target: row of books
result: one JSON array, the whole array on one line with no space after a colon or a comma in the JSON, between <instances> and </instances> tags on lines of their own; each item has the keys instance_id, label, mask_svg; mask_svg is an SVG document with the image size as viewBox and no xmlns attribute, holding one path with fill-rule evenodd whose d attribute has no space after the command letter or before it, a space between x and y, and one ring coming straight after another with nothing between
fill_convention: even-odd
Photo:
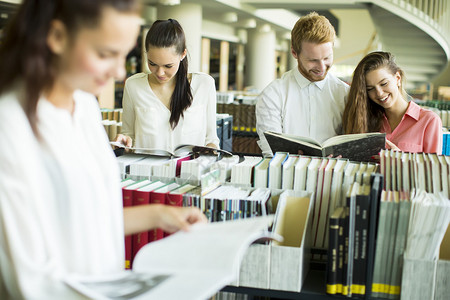
<instances>
[{"instance_id":1,"label":"row of books","mask_svg":"<svg viewBox=\"0 0 450 300\"><path fill-rule=\"evenodd\" d=\"M450 202L441 195L428 194L424 191L415 189L410 193L404 192L383 190L383 181L380 173L372 176L372 185L353 183L346 196L346 206L338 207L330 217L329 224L329 239L327 273L327 293L368 298L373 297L391 299L399 299L401 294L403 266L404 258L426 261L434 261L438 258L439 248L450 221Z\"/></svg>"},{"instance_id":2,"label":"row of books","mask_svg":"<svg viewBox=\"0 0 450 300\"><path fill-rule=\"evenodd\" d=\"M273 158L264 158L256 156L244 156L241 161L238 156L223 158L217 161L208 157L199 157L192 160L190 156L179 158L172 158L133 154L126 154L117 158L121 167L123 177L130 177L134 179L146 179L167 181L177 178L179 183L189 183L198 185L201 176L217 168L220 183L229 183L241 187L249 188L305 190L313 194L313 223L312 227L314 247L327 248L327 226L328 218L334 211L335 207L342 206L344 197L352 182L368 183L371 175L377 171L377 164L362 162L352 162L346 159L314 157L298 155L291 155L277 151ZM220 211L219 215L215 212L208 212L212 219L224 220L234 214L230 212L222 206L230 205L215 201L210 204L216 211ZM252 211L250 215L259 215L261 211ZM232 193L224 193L225 197Z\"/></svg>"},{"instance_id":3,"label":"row of books","mask_svg":"<svg viewBox=\"0 0 450 300\"><path fill-rule=\"evenodd\" d=\"M118 122L115 120L111 120L105 119L107 120L102 120L102 124L107 134L109 141L113 141L116 139L117 135L121 133L122 131L122 122Z\"/></svg>"},{"instance_id":4,"label":"row of books","mask_svg":"<svg viewBox=\"0 0 450 300\"><path fill-rule=\"evenodd\" d=\"M226 182L231 176L231 167L239 162L239 156L235 155L229 157L202 155L195 157L191 154L184 155L177 157L130 153L126 153L117 157L117 159L122 179L127 178L131 178L137 180L147 179L154 180L170 181L176 179L180 182L190 182L195 184L199 184L201 176L213 170L217 169L220 182Z\"/></svg>"},{"instance_id":5,"label":"row of books","mask_svg":"<svg viewBox=\"0 0 450 300\"><path fill-rule=\"evenodd\" d=\"M259 137L254 132L255 136L243 135L239 135L236 131L233 135L233 139L232 148L234 153L242 153L246 155L257 155L261 156L262 151L257 143L259 139Z\"/></svg>"},{"instance_id":6,"label":"row of books","mask_svg":"<svg viewBox=\"0 0 450 300\"><path fill-rule=\"evenodd\" d=\"M101 108L102 121L103 120L117 121L115 122L120 123L122 122L123 109L121 108L111 109L105 108Z\"/></svg>"},{"instance_id":7,"label":"row of books","mask_svg":"<svg viewBox=\"0 0 450 300\"><path fill-rule=\"evenodd\" d=\"M201 189L199 187L188 184L181 185L175 182L165 183L161 181L140 180L136 181L127 177L127 179L122 180L123 207L125 207L149 204L160 204L176 206L199 206ZM128 269L132 268L133 259L138 251L149 242L161 239L168 234L159 229L156 229L148 232L144 232L125 237L125 268Z\"/></svg>"},{"instance_id":8,"label":"row of books","mask_svg":"<svg viewBox=\"0 0 450 300\"><path fill-rule=\"evenodd\" d=\"M450 193L449 189L450 171L450 156L440 155L428 153L412 153L389 150L382 150L380 153L380 173L384 175L385 180L384 185L386 190L395 191L402 191L409 192L414 188L437 194L442 192L448 200Z\"/></svg>"},{"instance_id":9,"label":"row of books","mask_svg":"<svg viewBox=\"0 0 450 300\"><path fill-rule=\"evenodd\" d=\"M373 174L369 183L362 183L354 182L346 193L345 204L336 208L329 218L329 234L328 238L329 242L329 246L327 252L327 269L326 290L328 294L337 295L364 297L370 296L370 288L372 284L372 277L374 266L374 254L378 206L383 182L381 174Z\"/></svg>"},{"instance_id":10,"label":"row of books","mask_svg":"<svg viewBox=\"0 0 450 300\"><path fill-rule=\"evenodd\" d=\"M246 104L240 103L236 101L232 103L217 103L217 113L233 115L233 130L235 131L248 132L252 132L256 133L256 123L255 104Z\"/></svg>"},{"instance_id":11,"label":"row of books","mask_svg":"<svg viewBox=\"0 0 450 300\"><path fill-rule=\"evenodd\" d=\"M241 162L233 166L230 182L239 185L252 186L256 188L287 189L298 191L304 190L313 194L312 223L313 247L320 248L327 248L328 218L334 212L335 208L344 205L346 193L352 183L369 184L371 175L377 172L378 164L362 162L354 162L340 158L328 158L299 155L292 155L282 152L276 152L273 158L263 158L248 156Z\"/></svg>"},{"instance_id":12,"label":"row of books","mask_svg":"<svg viewBox=\"0 0 450 300\"><path fill-rule=\"evenodd\" d=\"M450 201L441 194L431 194L419 189L413 189L411 193L387 191L382 191L379 213L375 261L372 288L372 295L379 298L400 299L402 285L402 279L404 275L404 259L427 261L436 261L439 256L440 245L450 222Z\"/></svg>"}]
</instances>

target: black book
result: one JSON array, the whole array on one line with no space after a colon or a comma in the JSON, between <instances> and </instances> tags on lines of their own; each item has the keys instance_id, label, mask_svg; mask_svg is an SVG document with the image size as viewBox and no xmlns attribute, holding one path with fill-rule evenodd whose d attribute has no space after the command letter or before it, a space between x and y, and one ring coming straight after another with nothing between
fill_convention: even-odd
<instances>
[{"instance_id":1,"label":"black book","mask_svg":"<svg viewBox=\"0 0 450 300\"><path fill-rule=\"evenodd\" d=\"M354 255L353 271L352 294L356 296L364 296L366 293L366 279L367 249L368 241L367 243L369 224L370 194L370 185L361 185L356 198L355 223L355 232Z\"/></svg>"},{"instance_id":2,"label":"black book","mask_svg":"<svg viewBox=\"0 0 450 300\"><path fill-rule=\"evenodd\" d=\"M339 294L343 294L344 272L344 265L345 253L344 251L346 239L348 236L348 232L346 231L347 225L346 226L347 217L346 212L344 207L343 212L340 216L339 220L339 224L338 247L338 254L337 277L337 293Z\"/></svg>"},{"instance_id":3,"label":"black book","mask_svg":"<svg viewBox=\"0 0 450 300\"><path fill-rule=\"evenodd\" d=\"M383 190L383 175L376 173L371 175L370 209L369 218L368 243L367 248L366 278L366 299L370 299L372 292L372 286L374 269L375 255L375 251L377 238L376 234L378 225L379 204L382 190Z\"/></svg>"},{"instance_id":4,"label":"black book","mask_svg":"<svg viewBox=\"0 0 450 300\"><path fill-rule=\"evenodd\" d=\"M359 191L359 182L354 182L347 192L346 199L346 205L345 207L346 215L344 227L345 233L344 255L343 278L343 283L342 294L346 296L351 297L353 292L353 276L354 262L355 240L355 229L356 207L356 196Z\"/></svg>"},{"instance_id":5,"label":"black book","mask_svg":"<svg viewBox=\"0 0 450 300\"><path fill-rule=\"evenodd\" d=\"M344 207L337 207L330 217L329 224L329 241L327 255L327 269L326 292L329 294L341 294L342 284L340 276L338 276L339 260L339 237L340 221L345 214Z\"/></svg>"},{"instance_id":6,"label":"black book","mask_svg":"<svg viewBox=\"0 0 450 300\"><path fill-rule=\"evenodd\" d=\"M264 134L269 145L273 153L280 152L288 152L292 154L300 154L313 156L326 157L331 154L335 157L340 155L345 158L355 161L361 161L372 162L376 161L373 157L379 154L380 150L385 148L385 133L374 133L352 134L340 135L332 137L321 143L311 138L267 131Z\"/></svg>"}]
</instances>

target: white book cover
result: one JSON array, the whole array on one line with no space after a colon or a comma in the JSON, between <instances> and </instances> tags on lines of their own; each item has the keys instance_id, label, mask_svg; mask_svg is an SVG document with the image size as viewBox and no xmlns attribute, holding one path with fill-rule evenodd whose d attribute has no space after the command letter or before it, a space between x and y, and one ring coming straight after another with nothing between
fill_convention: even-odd
<instances>
[{"instance_id":1,"label":"white book cover","mask_svg":"<svg viewBox=\"0 0 450 300\"><path fill-rule=\"evenodd\" d=\"M438 155L434 153L428 153L427 155L429 159L431 167L431 171L429 174L431 179L432 185L432 192L436 194L437 194L442 191L442 187L441 182L442 178L441 177L441 165L439 161Z\"/></svg>"},{"instance_id":2,"label":"white book cover","mask_svg":"<svg viewBox=\"0 0 450 300\"><path fill-rule=\"evenodd\" d=\"M353 162L349 162L346 166L344 171L344 175L342 188L341 201L337 206L344 206L347 204L345 203L346 199L347 193L351 186L355 180L355 176L360 166L360 163Z\"/></svg>"},{"instance_id":3,"label":"white book cover","mask_svg":"<svg viewBox=\"0 0 450 300\"><path fill-rule=\"evenodd\" d=\"M243 161L242 161L237 164L233 165L231 173L231 183L234 183L242 185L251 186L252 182L252 176L254 168L254 166L258 163L263 159L262 157L248 156L244 156L244 157Z\"/></svg>"},{"instance_id":4,"label":"white book cover","mask_svg":"<svg viewBox=\"0 0 450 300\"><path fill-rule=\"evenodd\" d=\"M307 169L311 161L311 157L307 156L300 156L300 157L295 165L294 172L294 190L298 191L302 190L306 190L306 183Z\"/></svg>"},{"instance_id":5,"label":"white book cover","mask_svg":"<svg viewBox=\"0 0 450 300\"><path fill-rule=\"evenodd\" d=\"M332 182L334 168L335 168L337 161L336 159L330 159L327 165L325 170L322 191L322 202L320 210L320 215L318 227L317 246L319 247L328 248L328 225L330 213L331 209L330 208L331 186Z\"/></svg>"},{"instance_id":6,"label":"white book cover","mask_svg":"<svg viewBox=\"0 0 450 300\"><path fill-rule=\"evenodd\" d=\"M318 177L318 170L322 162L322 159L318 157L312 157L312 159L307 169L306 186L306 191L311 192L309 193L315 194L317 185Z\"/></svg>"},{"instance_id":7,"label":"white book cover","mask_svg":"<svg viewBox=\"0 0 450 300\"><path fill-rule=\"evenodd\" d=\"M313 219L312 230L313 238L312 243L314 247L321 247L318 242L318 238L320 235L318 231L319 222L321 217L322 198L323 194L323 187L325 170L328 164L329 160L328 158L324 158L318 168L317 177L317 182L315 191L314 195L314 202Z\"/></svg>"},{"instance_id":8,"label":"white book cover","mask_svg":"<svg viewBox=\"0 0 450 300\"><path fill-rule=\"evenodd\" d=\"M350 162L346 159L338 159L333 171L333 175L331 188L330 205L330 210L329 214L331 215L334 211L336 207L341 206L342 200L341 202L342 194L342 187L344 172L346 165Z\"/></svg>"},{"instance_id":9,"label":"white book cover","mask_svg":"<svg viewBox=\"0 0 450 300\"><path fill-rule=\"evenodd\" d=\"M274 189L281 189L282 175L282 166L283 164L289 156L289 154L285 152L276 152L269 164L269 168L268 173L269 171L268 180L268 187Z\"/></svg>"},{"instance_id":10,"label":"white book cover","mask_svg":"<svg viewBox=\"0 0 450 300\"><path fill-rule=\"evenodd\" d=\"M254 187L257 188L266 188L268 185L268 170L271 159L270 157L266 157L261 160L256 166L255 164L254 173Z\"/></svg>"},{"instance_id":11,"label":"white book cover","mask_svg":"<svg viewBox=\"0 0 450 300\"><path fill-rule=\"evenodd\" d=\"M411 172L411 162L410 160L411 154L406 152L402 152L401 160L402 170L402 191L409 192L411 191L410 176L412 175Z\"/></svg>"},{"instance_id":12,"label":"white book cover","mask_svg":"<svg viewBox=\"0 0 450 300\"><path fill-rule=\"evenodd\" d=\"M282 167L282 189L293 189L294 183L294 169L299 157L298 155L289 155L289 156L285 162Z\"/></svg>"},{"instance_id":13,"label":"white book cover","mask_svg":"<svg viewBox=\"0 0 450 300\"><path fill-rule=\"evenodd\" d=\"M441 156L438 156L440 164L441 174L442 186L442 190L445 197L446 198L448 199L449 197L449 186L448 181L449 175L448 177L449 170L449 166L448 164L445 156L439 155Z\"/></svg>"}]
</instances>

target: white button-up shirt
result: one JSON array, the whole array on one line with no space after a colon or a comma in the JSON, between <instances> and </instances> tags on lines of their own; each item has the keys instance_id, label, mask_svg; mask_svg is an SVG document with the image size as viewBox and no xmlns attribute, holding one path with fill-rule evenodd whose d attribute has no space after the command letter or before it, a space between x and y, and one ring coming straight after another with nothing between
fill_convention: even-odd
<instances>
[{"instance_id":1,"label":"white button-up shirt","mask_svg":"<svg viewBox=\"0 0 450 300\"><path fill-rule=\"evenodd\" d=\"M141 148L159 149L171 152L179 145L184 144L188 144L204 146L210 143L219 146L219 140L217 136L216 121L216 93L214 79L209 75L199 72L192 74L191 87L193 98L191 106L183 112L183 117L180 118L177 126L172 130L169 121L171 114L170 110L159 100L152 90L147 79L149 74L141 73L135 74L126 80L123 99L123 121L122 133L131 137L136 147Z\"/></svg>"},{"instance_id":2,"label":"white button-up shirt","mask_svg":"<svg viewBox=\"0 0 450 300\"><path fill-rule=\"evenodd\" d=\"M258 143L262 151L264 156L271 156L272 152L264 136L264 131L270 131L310 137L322 142L331 137L342 133L342 115L344 110L349 88L349 85L342 81L332 74L328 73L324 80L316 82L311 82L302 75L297 68L295 68L285 73L281 78L274 81L268 85L258 97L256 108L256 127L260 139Z\"/></svg>"},{"instance_id":3,"label":"white button-up shirt","mask_svg":"<svg viewBox=\"0 0 450 300\"><path fill-rule=\"evenodd\" d=\"M58 108L44 99L40 100L37 107L38 125L41 143L34 136L27 118L14 92L0 96L0 139L6 143L0 150L0 299L80 299L80 295L67 287L63 280L68 275L108 275L124 271L124 232L122 199L118 166L101 122L98 103L93 95L78 91L73 94L76 109L72 114L66 110Z\"/></svg>"}]
</instances>

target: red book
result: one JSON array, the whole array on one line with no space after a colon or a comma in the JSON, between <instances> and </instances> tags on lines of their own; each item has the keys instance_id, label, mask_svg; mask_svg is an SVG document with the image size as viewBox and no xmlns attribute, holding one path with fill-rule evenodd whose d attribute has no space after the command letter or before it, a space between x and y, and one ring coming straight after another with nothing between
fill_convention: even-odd
<instances>
[{"instance_id":1,"label":"red book","mask_svg":"<svg viewBox=\"0 0 450 300\"><path fill-rule=\"evenodd\" d=\"M196 188L196 186L189 184L185 184L167 193L166 198L166 205L183 207L183 200L184 194L195 188ZM166 236L170 235L170 233L164 232L164 236L166 237Z\"/></svg>"},{"instance_id":2,"label":"red book","mask_svg":"<svg viewBox=\"0 0 450 300\"><path fill-rule=\"evenodd\" d=\"M136 182L129 180L123 180L122 185L123 207L128 207L133 205L133 196L135 190L141 187L150 183L149 179ZM132 235L127 235L129 236L125 236L125 269L131 269L132 263Z\"/></svg>"},{"instance_id":3,"label":"red book","mask_svg":"<svg viewBox=\"0 0 450 300\"><path fill-rule=\"evenodd\" d=\"M181 166L182 162L185 161L190 160L192 159L192 155L186 155L188 156L173 158L172 160L176 161L176 165L175 176L178 177L180 176Z\"/></svg>"},{"instance_id":4,"label":"red book","mask_svg":"<svg viewBox=\"0 0 450 300\"><path fill-rule=\"evenodd\" d=\"M167 202L167 197L168 193L174 189L178 188L180 185L174 182L165 185L161 187L150 192L150 204L166 204ZM150 242L158 240L163 238L164 236L164 231L160 228L149 231L149 235L148 238Z\"/></svg>"},{"instance_id":5,"label":"red book","mask_svg":"<svg viewBox=\"0 0 450 300\"><path fill-rule=\"evenodd\" d=\"M141 187L133 191L133 195L132 204L134 206L150 204L150 192L160 187L165 185L162 181L155 181ZM138 233L132 235L131 243L132 245L131 258L132 262L137 252L145 245L149 242L148 237L148 231Z\"/></svg>"}]
</instances>

